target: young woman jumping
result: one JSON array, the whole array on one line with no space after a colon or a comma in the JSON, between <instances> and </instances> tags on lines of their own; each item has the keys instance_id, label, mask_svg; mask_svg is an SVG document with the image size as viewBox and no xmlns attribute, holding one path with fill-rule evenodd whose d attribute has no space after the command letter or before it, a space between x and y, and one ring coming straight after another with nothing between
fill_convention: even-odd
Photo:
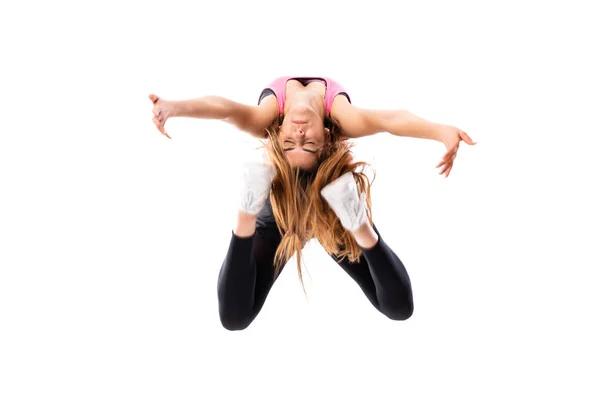
<instances>
[{"instance_id":1,"label":"young woman jumping","mask_svg":"<svg viewBox=\"0 0 600 400\"><path fill-rule=\"evenodd\" d=\"M298 273L301 281L301 250L310 239L316 238L326 251L358 285L375 308L392 320L406 320L413 314L413 299L410 278L401 260L382 238L372 220L370 191L372 186L363 170L367 163L354 161L347 138L354 139L385 132L395 135L436 140L445 144L447 151L437 167L447 177L451 171L461 140L470 145L475 144L465 132L453 126L429 122L404 110L370 110L353 107L349 95L340 84L330 78L285 76L272 81L262 92L256 105L246 105L218 96L209 96L183 101L169 101L152 94L148 96L153 104L153 121L162 134L171 138L164 128L168 118L181 117L223 120L262 141L268 159L263 162L248 162L244 164L237 221L232 231L229 247L220 271L217 286L220 320L227 330L241 330L249 326L259 313L269 292L288 260L296 253Z\"/></svg>"}]
</instances>

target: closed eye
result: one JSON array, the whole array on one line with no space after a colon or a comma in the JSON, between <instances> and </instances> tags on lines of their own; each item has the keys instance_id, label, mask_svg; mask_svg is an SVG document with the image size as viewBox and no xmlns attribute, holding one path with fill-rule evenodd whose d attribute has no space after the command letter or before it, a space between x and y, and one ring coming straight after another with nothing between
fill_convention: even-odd
<instances>
[{"instance_id":1,"label":"closed eye","mask_svg":"<svg viewBox=\"0 0 600 400\"><path fill-rule=\"evenodd\" d=\"M308 152L314 154L318 153L317 152L316 150L312 150L304 148L302 148L303 151ZM287 140L283 143L294 145L294 142ZM291 148L282 149L285 151L290 151L294 149L293 147ZM314 142L306 142L306 144L312 145L316 145L315 144Z\"/></svg>"}]
</instances>

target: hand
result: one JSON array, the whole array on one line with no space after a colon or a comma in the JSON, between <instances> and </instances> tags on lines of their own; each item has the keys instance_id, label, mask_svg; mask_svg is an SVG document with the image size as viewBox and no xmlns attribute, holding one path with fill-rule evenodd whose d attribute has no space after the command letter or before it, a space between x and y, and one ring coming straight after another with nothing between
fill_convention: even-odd
<instances>
[{"instance_id":1,"label":"hand","mask_svg":"<svg viewBox=\"0 0 600 400\"><path fill-rule=\"evenodd\" d=\"M160 132L164 135L171 139L171 138L165 130L164 126L167 120L174 115L174 108L172 102L160 98L154 94L150 94L149 99L153 102L154 106L153 111L153 121Z\"/></svg>"},{"instance_id":2,"label":"hand","mask_svg":"<svg viewBox=\"0 0 600 400\"><path fill-rule=\"evenodd\" d=\"M471 146L477 144L463 131L453 126L447 125L440 125L438 129L438 139L446 146L447 152L443 157L441 162L435 168L443 167L439 173L440 175L444 174L447 178L452 168L454 160L457 154L460 142L463 141Z\"/></svg>"}]
</instances>

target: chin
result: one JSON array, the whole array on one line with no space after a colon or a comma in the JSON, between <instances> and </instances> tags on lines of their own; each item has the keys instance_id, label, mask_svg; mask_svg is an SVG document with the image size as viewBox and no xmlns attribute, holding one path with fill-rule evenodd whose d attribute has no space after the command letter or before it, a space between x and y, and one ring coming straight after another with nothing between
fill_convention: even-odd
<instances>
[{"instance_id":1,"label":"chin","mask_svg":"<svg viewBox=\"0 0 600 400\"><path fill-rule=\"evenodd\" d=\"M311 170L316 168L316 163L294 163L287 159L287 161L289 165L292 169Z\"/></svg>"}]
</instances>

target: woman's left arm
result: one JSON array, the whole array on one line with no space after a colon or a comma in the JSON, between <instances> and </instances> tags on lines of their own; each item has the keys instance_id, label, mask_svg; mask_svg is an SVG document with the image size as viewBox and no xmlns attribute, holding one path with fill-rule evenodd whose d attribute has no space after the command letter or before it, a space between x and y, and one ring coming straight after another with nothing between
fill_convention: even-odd
<instances>
[{"instance_id":1,"label":"woman's left arm","mask_svg":"<svg viewBox=\"0 0 600 400\"><path fill-rule=\"evenodd\" d=\"M332 106L331 115L340 125L343 136L350 138L358 138L386 132L396 136L400 136L435 140L445 144L447 151L436 168L442 168L439 174L449 175L461 141L471 145L477 144L465 132L453 126L431 122L421 118L405 110L376 110L362 109L354 106L343 96L337 96Z\"/></svg>"}]
</instances>

